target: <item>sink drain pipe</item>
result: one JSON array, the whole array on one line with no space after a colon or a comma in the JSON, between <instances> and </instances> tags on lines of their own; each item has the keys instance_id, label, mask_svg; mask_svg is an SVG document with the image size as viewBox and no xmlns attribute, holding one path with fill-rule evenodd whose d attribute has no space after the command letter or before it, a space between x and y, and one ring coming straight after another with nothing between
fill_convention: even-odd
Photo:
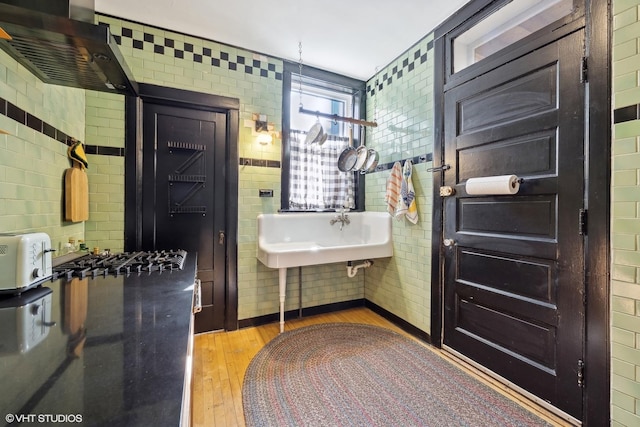
<instances>
[{"instance_id":1,"label":"sink drain pipe","mask_svg":"<svg viewBox=\"0 0 640 427\"><path fill-rule=\"evenodd\" d=\"M367 268L373 265L373 261L371 260L366 260L360 264L354 266L352 261L348 261L347 264L347 274L349 278L352 278L356 276L358 270L362 268Z\"/></svg>"}]
</instances>

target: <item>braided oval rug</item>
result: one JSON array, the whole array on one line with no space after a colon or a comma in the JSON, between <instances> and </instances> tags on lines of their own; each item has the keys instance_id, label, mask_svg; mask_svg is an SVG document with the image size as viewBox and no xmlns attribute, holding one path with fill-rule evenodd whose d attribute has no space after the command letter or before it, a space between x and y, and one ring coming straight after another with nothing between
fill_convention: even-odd
<instances>
[{"instance_id":1,"label":"braided oval rug","mask_svg":"<svg viewBox=\"0 0 640 427\"><path fill-rule=\"evenodd\" d=\"M248 426L498 426L546 426L550 425L449 363L411 339L384 328L367 325L343 323L330 323L305 327L285 332L273 339L252 359L246 372L242 391L245 421Z\"/></svg>"}]
</instances>

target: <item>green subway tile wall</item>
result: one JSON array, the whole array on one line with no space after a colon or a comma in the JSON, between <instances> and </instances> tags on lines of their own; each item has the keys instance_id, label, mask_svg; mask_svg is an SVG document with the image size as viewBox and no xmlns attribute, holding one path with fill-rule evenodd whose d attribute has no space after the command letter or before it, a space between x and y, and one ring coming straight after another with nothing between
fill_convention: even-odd
<instances>
[{"instance_id":1,"label":"green subway tile wall","mask_svg":"<svg viewBox=\"0 0 640 427\"><path fill-rule=\"evenodd\" d=\"M367 128L366 144L380 153L380 165L400 161L403 165L405 159L433 153L433 79L434 73L433 36L429 35L401 55L394 61L374 75L367 83L367 120L377 120L379 127ZM365 270L365 297L371 301L424 331L430 333L431 234L432 182L432 173L426 170L432 164L423 162L413 166L412 181L415 189L419 220L415 225L405 220L393 221L394 257L387 259L376 260L372 268ZM390 171L382 170L366 175L366 211L386 211L385 197L386 181Z\"/></svg>"},{"instance_id":2,"label":"green subway tile wall","mask_svg":"<svg viewBox=\"0 0 640 427\"><path fill-rule=\"evenodd\" d=\"M113 252L120 252L124 250L124 156L95 155L88 155L89 167L87 171L89 182L90 217L85 226L85 240L89 248L109 249ZM124 116L124 96L120 95L93 91L86 91L86 103L85 124L86 144L91 146L124 148L125 121Z\"/></svg>"},{"instance_id":3,"label":"green subway tile wall","mask_svg":"<svg viewBox=\"0 0 640 427\"><path fill-rule=\"evenodd\" d=\"M257 234L256 217L261 213L275 213L280 205L280 167L274 167L281 160L281 138L275 138L273 144L259 145L251 131L253 113L267 114L268 123L273 123L276 131L281 128L282 90L282 61L230 46L105 16L98 16L97 21L110 25L136 81L140 82L237 98L240 102L239 158L270 161L268 167L256 166L254 161L239 166L238 263L238 315L240 320L278 312L278 271L263 266L256 258ZM307 307L364 298L363 275L352 279L347 277L345 264L334 264L329 266L303 267L303 307ZM87 125L88 144L121 147L123 142L123 100L96 95L88 98ZM121 183L110 174L108 182L92 187L90 195L108 200L103 206L109 210L87 224L87 243L95 241L102 247L115 246L114 237L123 233L123 213L117 210L119 195L115 190ZM285 309L289 310L298 308L298 269L291 269ZM274 198L258 198L258 189L274 189ZM112 167L121 167L120 163L108 163ZM100 176L102 182L107 176Z\"/></svg>"},{"instance_id":4,"label":"green subway tile wall","mask_svg":"<svg viewBox=\"0 0 640 427\"><path fill-rule=\"evenodd\" d=\"M256 215L276 212L280 203L280 172L281 140L277 137L272 145L260 146L247 125L254 113L264 114L280 131L282 95L282 61L221 44L99 15L96 20L110 24L136 80L141 82L234 97L240 100L239 158L250 159L239 168L238 303L240 320L278 312L277 271L265 267L254 258L257 241ZM640 117L634 108L640 104L640 0L613 0L613 110L631 108L632 118L614 124L612 145L611 330L612 426L640 425ZM44 130L40 132L1 113L0 128L11 135L0 134L0 232L44 231L51 235L54 247L60 249L69 237L84 238L90 247L97 246L117 251L122 249L124 206L124 159L122 155L89 154L90 221L73 224L63 220L63 172L70 166L65 145ZM382 259L350 280L343 264L301 268L303 307L366 298L429 333L432 183L429 161L414 166L414 181L420 218L417 225L394 221L394 258ZM428 154L433 150L433 78L432 35L428 36L374 75L367 84L367 120L377 119L381 126L367 129L367 145L380 151L380 165ZM32 115L64 135L72 136L93 147L124 147L124 97L43 84L7 55L0 51L0 100ZM385 211L384 193L388 170L379 170L366 176L366 210ZM297 309L299 269L290 269L288 276L287 310ZM258 198L260 188L274 189L274 198ZM253 160L271 161L266 168Z\"/></svg>"},{"instance_id":5,"label":"green subway tile wall","mask_svg":"<svg viewBox=\"0 0 640 427\"><path fill-rule=\"evenodd\" d=\"M116 156L88 155L89 168L87 169L89 183L90 217L85 226L85 240L90 250L96 247L103 249L109 249L113 252L120 252L124 250L124 157Z\"/></svg>"},{"instance_id":6,"label":"green subway tile wall","mask_svg":"<svg viewBox=\"0 0 640 427\"><path fill-rule=\"evenodd\" d=\"M612 426L640 426L640 120L636 119L616 123L613 128L612 157L611 253L612 257L611 282L611 374ZM612 45L613 67L613 110L640 104L640 0L613 0L613 41Z\"/></svg>"},{"instance_id":7,"label":"green subway tile wall","mask_svg":"<svg viewBox=\"0 0 640 427\"><path fill-rule=\"evenodd\" d=\"M72 223L64 220L63 204L64 188L64 171L72 165L67 156L67 146L48 135L2 113L0 117L0 128L10 134L0 134L0 233L47 232L51 238L53 248L59 251L70 237L80 239L84 237L84 222ZM33 116L67 135L84 140L85 91L81 90L44 84L5 53L0 50L0 99L15 106L22 112Z\"/></svg>"}]
</instances>

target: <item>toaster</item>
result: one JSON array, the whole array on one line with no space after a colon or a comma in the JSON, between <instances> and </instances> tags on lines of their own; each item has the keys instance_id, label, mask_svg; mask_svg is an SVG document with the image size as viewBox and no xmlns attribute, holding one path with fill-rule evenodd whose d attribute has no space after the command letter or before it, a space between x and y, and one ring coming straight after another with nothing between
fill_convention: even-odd
<instances>
[{"instance_id":1,"label":"toaster","mask_svg":"<svg viewBox=\"0 0 640 427\"><path fill-rule=\"evenodd\" d=\"M23 291L52 276L52 251L50 237L45 233L29 233L25 234L0 234L0 292L12 291L18 293Z\"/></svg>"},{"instance_id":2,"label":"toaster","mask_svg":"<svg viewBox=\"0 0 640 427\"><path fill-rule=\"evenodd\" d=\"M51 328L57 324L52 321L52 289L45 286L41 286L22 293L18 296L14 296L4 300L0 300L0 345L0 356L12 354L22 354L26 353L46 339Z\"/></svg>"}]
</instances>

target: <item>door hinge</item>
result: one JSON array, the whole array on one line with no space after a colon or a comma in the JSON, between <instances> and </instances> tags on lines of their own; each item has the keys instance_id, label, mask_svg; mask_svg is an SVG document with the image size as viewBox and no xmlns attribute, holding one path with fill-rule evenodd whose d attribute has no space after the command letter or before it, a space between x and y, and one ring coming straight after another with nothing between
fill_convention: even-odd
<instances>
[{"instance_id":1,"label":"door hinge","mask_svg":"<svg viewBox=\"0 0 640 427\"><path fill-rule=\"evenodd\" d=\"M585 209L580 209L579 214L579 234L582 235L586 235L587 233L588 219L588 211Z\"/></svg>"},{"instance_id":2,"label":"door hinge","mask_svg":"<svg viewBox=\"0 0 640 427\"><path fill-rule=\"evenodd\" d=\"M586 57L582 57L581 62L581 70L580 83L584 83L588 81L588 64L587 59Z\"/></svg>"},{"instance_id":3,"label":"door hinge","mask_svg":"<svg viewBox=\"0 0 640 427\"><path fill-rule=\"evenodd\" d=\"M585 386L584 373L585 364L583 360L579 359L577 363L577 385L582 388Z\"/></svg>"}]
</instances>

